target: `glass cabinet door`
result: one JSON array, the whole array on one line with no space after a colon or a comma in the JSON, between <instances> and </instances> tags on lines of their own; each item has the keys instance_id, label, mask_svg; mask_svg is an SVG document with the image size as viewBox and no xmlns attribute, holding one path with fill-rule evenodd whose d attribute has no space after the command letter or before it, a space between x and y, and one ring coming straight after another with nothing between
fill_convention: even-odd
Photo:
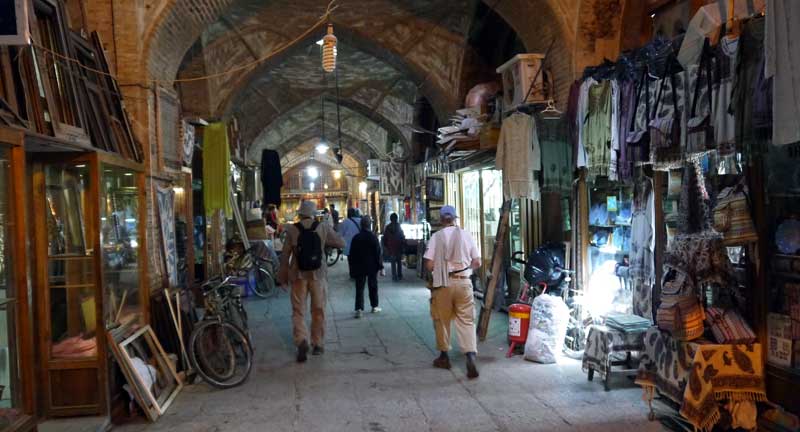
<instances>
[{"instance_id":1,"label":"glass cabinet door","mask_svg":"<svg viewBox=\"0 0 800 432\"><path fill-rule=\"evenodd\" d=\"M141 315L140 281L139 270L139 191L137 185L137 174L131 170L103 163L101 167L100 202L100 235L101 241L105 298L105 324L109 327L135 319Z\"/></svg>"},{"instance_id":2,"label":"glass cabinet door","mask_svg":"<svg viewBox=\"0 0 800 432\"><path fill-rule=\"evenodd\" d=\"M51 359L83 359L97 357L96 301L94 262L86 236L86 206L89 171L85 164L66 165L54 164L45 166L45 214L47 234L49 308L50 315Z\"/></svg>"}]
</instances>

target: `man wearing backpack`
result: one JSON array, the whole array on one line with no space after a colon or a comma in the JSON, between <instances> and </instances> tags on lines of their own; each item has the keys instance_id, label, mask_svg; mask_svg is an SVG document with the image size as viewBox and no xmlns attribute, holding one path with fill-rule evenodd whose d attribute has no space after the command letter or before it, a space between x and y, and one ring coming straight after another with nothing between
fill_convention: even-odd
<instances>
[{"instance_id":1,"label":"man wearing backpack","mask_svg":"<svg viewBox=\"0 0 800 432\"><path fill-rule=\"evenodd\" d=\"M291 287L293 334L294 341L297 348L297 362L306 362L309 349L308 332L305 321L307 298L311 296L311 343L313 355L320 355L324 352L325 300L327 285L327 267L324 256L324 247L343 248L346 242L329 225L315 221L316 205L313 201L304 201L297 212L301 221L285 227L287 234L281 258L278 280L283 284L288 282Z\"/></svg>"}]
</instances>

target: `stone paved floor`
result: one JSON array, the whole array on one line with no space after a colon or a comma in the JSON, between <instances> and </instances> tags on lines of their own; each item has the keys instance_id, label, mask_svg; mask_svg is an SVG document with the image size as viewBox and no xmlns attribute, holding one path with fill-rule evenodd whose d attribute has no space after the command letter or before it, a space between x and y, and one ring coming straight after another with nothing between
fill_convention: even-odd
<instances>
[{"instance_id":1,"label":"stone paved floor","mask_svg":"<svg viewBox=\"0 0 800 432\"><path fill-rule=\"evenodd\" d=\"M256 351L256 363L250 379L241 387L220 391L201 383L185 388L166 414L155 424L125 425L116 429L124 432L191 431L361 431L376 432L407 431L456 432L517 431L640 431L661 430L661 425L647 421L647 411L638 388L622 377L611 392L604 392L599 382L589 383L578 362L569 360L557 365L542 365L504 356L507 315L494 313L489 340L479 345L480 378L472 381L465 379L462 355L454 356L454 370L448 371L433 369L430 364L434 356L434 337L428 310L428 292L420 281L392 283L389 278L380 278L381 313L357 320L352 317L354 291L345 273L346 262L334 266L330 279L325 356L311 357L306 364L294 363L288 297L284 294L271 301L251 301L247 303Z\"/></svg>"}]
</instances>

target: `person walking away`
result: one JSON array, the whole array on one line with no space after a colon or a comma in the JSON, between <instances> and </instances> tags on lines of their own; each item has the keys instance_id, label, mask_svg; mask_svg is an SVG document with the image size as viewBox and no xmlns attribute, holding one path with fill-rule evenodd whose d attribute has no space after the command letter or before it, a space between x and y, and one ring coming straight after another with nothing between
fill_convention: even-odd
<instances>
[{"instance_id":1,"label":"person walking away","mask_svg":"<svg viewBox=\"0 0 800 432\"><path fill-rule=\"evenodd\" d=\"M345 242L345 246L343 250L345 256L349 256L350 248L352 240L361 230L360 225L360 218L355 208L349 208L347 214L347 219L341 222L339 232Z\"/></svg>"},{"instance_id":2,"label":"person walking away","mask_svg":"<svg viewBox=\"0 0 800 432\"><path fill-rule=\"evenodd\" d=\"M441 355L432 363L435 368L450 369L451 365L449 357L451 323L455 321L456 335L461 350L466 356L467 377L471 379L479 376L476 363L477 346L474 319L474 295L470 277L472 270L480 267L481 259L475 242L467 232L456 225L455 221L458 217L454 208L447 204L440 209L441 222L444 227L435 233L431 238L424 256L425 269L432 273L431 296L431 315L435 332L437 348Z\"/></svg>"},{"instance_id":3,"label":"person walking away","mask_svg":"<svg viewBox=\"0 0 800 432\"><path fill-rule=\"evenodd\" d=\"M350 257L348 261L350 270L350 276L355 279L356 290L355 305L355 318L361 318L364 310L364 291L365 283L368 284L370 304L372 308L372 314L381 312L379 305L377 273L383 269L383 263L380 244L376 236L371 230L371 217L363 216L360 221L361 232L353 238L350 250Z\"/></svg>"},{"instance_id":4,"label":"person walking away","mask_svg":"<svg viewBox=\"0 0 800 432\"><path fill-rule=\"evenodd\" d=\"M382 240L385 254L389 259L391 265L392 281L398 281L402 280L402 258L405 246L405 238L404 233L398 221L398 216L395 212L390 215L390 223L384 228Z\"/></svg>"},{"instance_id":5,"label":"person walking away","mask_svg":"<svg viewBox=\"0 0 800 432\"><path fill-rule=\"evenodd\" d=\"M329 209L330 207L330 212L334 228L334 229L338 231L339 221L340 223L339 217L339 213L336 209L335 204L330 204Z\"/></svg>"},{"instance_id":6,"label":"person walking away","mask_svg":"<svg viewBox=\"0 0 800 432\"><path fill-rule=\"evenodd\" d=\"M308 297L311 297L311 341L313 355L320 355L324 352L325 302L327 287L327 269L324 258L324 247L343 248L345 244L344 240L327 224L320 223L315 220L316 204L311 201L304 201L297 212L301 221L286 226L286 239L281 256L278 280L282 283L290 283L294 342L297 348L297 362L306 362L309 346L308 341L309 337L305 319Z\"/></svg>"},{"instance_id":7,"label":"person walking away","mask_svg":"<svg viewBox=\"0 0 800 432\"><path fill-rule=\"evenodd\" d=\"M278 219L277 208L274 204L269 204L265 213L266 224L272 228L277 231L279 223Z\"/></svg>"}]
</instances>

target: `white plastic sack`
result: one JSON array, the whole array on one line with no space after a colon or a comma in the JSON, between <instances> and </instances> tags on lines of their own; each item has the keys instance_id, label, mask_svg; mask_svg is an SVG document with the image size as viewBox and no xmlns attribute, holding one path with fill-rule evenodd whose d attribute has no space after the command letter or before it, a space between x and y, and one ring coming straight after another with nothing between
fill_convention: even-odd
<instances>
[{"instance_id":1,"label":"white plastic sack","mask_svg":"<svg viewBox=\"0 0 800 432\"><path fill-rule=\"evenodd\" d=\"M563 348L565 338L569 321L569 309L561 298L545 294L535 298L532 304L531 318L528 336L525 346L524 359L542 363L555 363Z\"/></svg>"}]
</instances>

